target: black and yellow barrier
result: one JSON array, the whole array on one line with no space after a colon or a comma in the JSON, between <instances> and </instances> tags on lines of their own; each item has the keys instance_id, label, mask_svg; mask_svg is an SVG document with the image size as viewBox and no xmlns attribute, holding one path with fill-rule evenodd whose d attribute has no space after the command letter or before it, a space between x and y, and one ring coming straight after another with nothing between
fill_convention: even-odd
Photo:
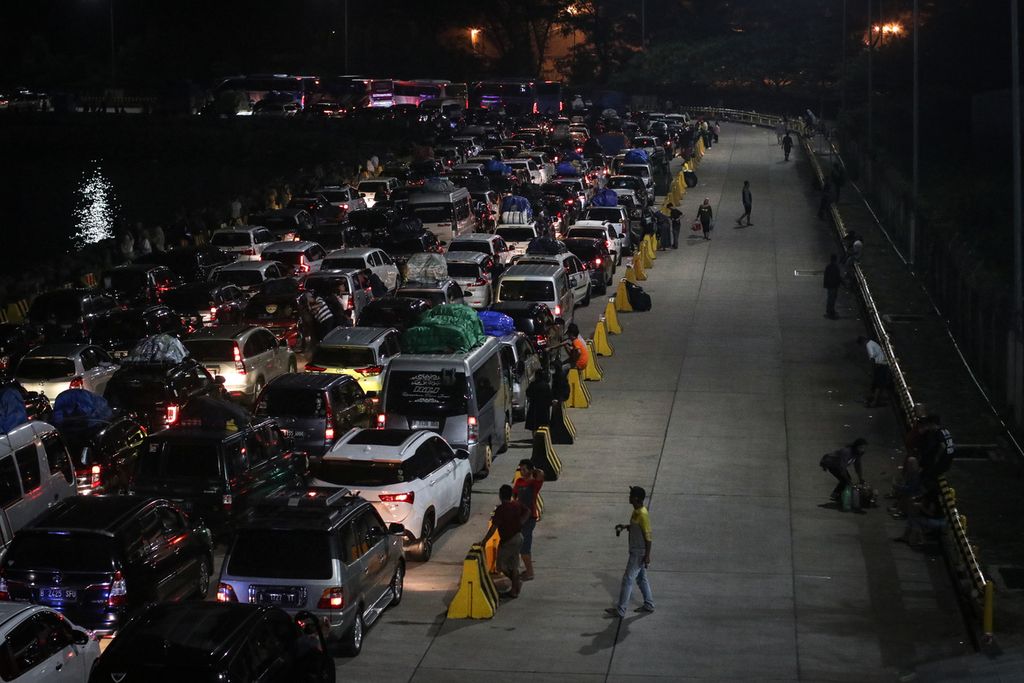
<instances>
[{"instance_id":1,"label":"black and yellow barrier","mask_svg":"<svg viewBox=\"0 0 1024 683\"><path fill-rule=\"evenodd\" d=\"M965 516L960 514L956 506L956 493L944 477L939 477L939 498L947 523L948 543L944 543L951 566L960 582L962 591L972 598L970 602L973 609L980 614L982 637L986 644L992 642L994 630L994 585L991 579L986 577L976 556L976 548L971 545L967 536L967 521Z\"/></svg>"},{"instance_id":2,"label":"black and yellow barrier","mask_svg":"<svg viewBox=\"0 0 1024 683\"><path fill-rule=\"evenodd\" d=\"M485 564L483 547L475 543L470 549L464 561L462 575L459 588L449 606L447 616L451 619L488 619L493 617L496 612L498 603L498 593Z\"/></svg>"},{"instance_id":3,"label":"black and yellow barrier","mask_svg":"<svg viewBox=\"0 0 1024 683\"><path fill-rule=\"evenodd\" d=\"M657 258L656 253L659 243L658 237L654 235L649 235L646 239L646 247L645 264L648 268L653 267L653 261Z\"/></svg>"},{"instance_id":4,"label":"black and yellow barrier","mask_svg":"<svg viewBox=\"0 0 1024 683\"><path fill-rule=\"evenodd\" d=\"M622 328L618 320L616 313L615 297L611 297L606 304L604 315L606 326L606 331L611 335L618 335L622 333Z\"/></svg>"},{"instance_id":5,"label":"black and yellow barrier","mask_svg":"<svg viewBox=\"0 0 1024 683\"><path fill-rule=\"evenodd\" d=\"M571 420L568 412L564 410L563 405L561 401L555 401L552 407L549 431L551 440L553 444L566 445L570 445L575 442L576 432L574 425Z\"/></svg>"},{"instance_id":6,"label":"black and yellow barrier","mask_svg":"<svg viewBox=\"0 0 1024 683\"><path fill-rule=\"evenodd\" d=\"M647 275L645 271L644 257L645 251L642 247L636 251L631 264L633 270L637 281L643 281L647 280Z\"/></svg>"},{"instance_id":7,"label":"black and yellow barrier","mask_svg":"<svg viewBox=\"0 0 1024 683\"><path fill-rule=\"evenodd\" d=\"M549 427L539 427L534 433L531 461L534 467L543 470L547 481L553 481L557 480L562 470L562 463L553 448L551 435Z\"/></svg>"},{"instance_id":8,"label":"black and yellow barrier","mask_svg":"<svg viewBox=\"0 0 1024 683\"><path fill-rule=\"evenodd\" d=\"M609 357L614 354L614 348L612 347L608 338L608 329L605 317L602 316L597 323L593 337L593 341L589 342L592 357L598 355ZM600 379L604 371L597 365L597 371L599 376L595 378L588 376L585 371L584 379ZM591 364L588 359L588 371ZM597 364L596 358L592 361Z\"/></svg>"},{"instance_id":9,"label":"black and yellow barrier","mask_svg":"<svg viewBox=\"0 0 1024 683\"><path fill-rule=\"evenodd\" d=\"M628 294L626 286L626 278L620 279L616 294L613 299L615 310L619 312L632 312L633 310L629 302Z\"/></svg>"},{"instance_id":10,"label":"black and yellow barrier","mask_svg":"<svg viewBox=\"0 0 1024 683\"><path fill-rule=\"evenodd\" d=\"M582 372L582 376L585 381L601 381L603 377L603 371L598 363L594 340L587 340L588 354L587 364ZM599 321L597 329L603 331L604 325ZM604 335L606 346L608 336Z\"/></svg>"},{"instance_id":11,"label":"black and yellow barrier","mask_svg":"<svg viewBox=\"0 0 1024 683\"><path fill-rule=\"evenodd\" d=\"M629 282L636 284L637 282L637 278L635 272L635 270L632 265L627 265L625 271L624 279Z\"/></svg>"},{"instance_id":12,"label":"black and yellow barrier","mask_svg":"<svg viewBox=\"0 0 1024 683\"><path fill-rule=\"evenodd\" d=\"M568 371L568 381L570 390L570 394L567 403L568 407L575 408L588 408L591 401L591 397L589 392L582 380L580 371L574 367Z\"/></svg>"}]
</instances>

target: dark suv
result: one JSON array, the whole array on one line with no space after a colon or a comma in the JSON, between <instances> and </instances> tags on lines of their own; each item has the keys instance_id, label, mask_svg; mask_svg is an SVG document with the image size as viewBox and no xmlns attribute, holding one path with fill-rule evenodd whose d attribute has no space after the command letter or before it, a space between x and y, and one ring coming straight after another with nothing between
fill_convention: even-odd
<instances>
[{"instance_id":1,"label":"dark suv","mask_svg":"<svg viewBox=\"0 0 1024 683\"><path fill-rule=\"evenodd\" d=\"M165 266L188 282L206 280L211 272L216 268L231 263L235 260L235 255L211 245L201 245L199 246L179 247L162 252L156 251L136 259L136 263L145 263Z\"/></svg>"},{"instance_id":2,"label":"dark suv","mask_svg":"<svg viewBox=\"0 0 1024 683\"><path fill-rule=\"evenodd\" d=\"M488 309L503 313L513 319L516 329L526 335L535 349L539 352L560 343L562 338L561 329L547 306L541 303L528 301L510 301L493 303Z\"/></svg>"},{"instance_id":3,"label":"dark suv","mask_svg":"<svg viewBox=\"0 0 1024 683\"><path fill-rule=\"evenodd\" d=\"M212 567L212 544L210 534L202 524L194 524L167 500L130 497L79 496L60 501L29 526L18 532L0 566L0 598L46 605L67 615L75 623L90 630L113 632L131 614L150 602L180 600L190 596L203 597L208 591Z\"/></svg>"},{"instance_id":4,"label":"dark suv","mask_svg":"<svg viewBox=\"0 0 1024 683\"><path fill-rule=\"evenodd\" d=\"M93 683L145 681L151 683L188 681L192 683L230 683L256 681L263 683L333 683L335 676L334 661L325 653L326 645L319 633L309 634L282 610L271 606L233 605L199 602L153 605L143 612L120 632L97 661L89 679ZM319 631L310 621L310 629Z\"/></svg>"},{"instance_id":5,"label":"dark suv","mask_svg":"<svg viewBox=\"0 0 1024 683\"><path fill-rule=\"evenodd\" d=\"M357 380L347 375L337 374L305 373L282 375L272 381L262 392L255 405L255 415L276 418L292 449L316 460L331 447L336 439L354 427L370 427L370 404Z\"/></svg>"},{"instance_id":6,"label":"dark suv","mask_svg":"<svg viewBox=\"0 0 1024 683\"><path fill-rule=\"evenodd\" d=\"M239 515L277 489L298 484L305 469L304 459L297 457L286 446L275 420L269 419L236 426L236 431L199 428L189 426L175 427L149 436L144 443L138 460L131 489L136 494L164 496L179 503L185 511L207 521L213 530L227 530Z\"/></svg>"},{"instance_id":7,"label":"dark suv","mask_svg":"<svg viewBox=\"0 0 1024 683\"><path fill-rule=\"evenodd\" d=\"M164 304L141 308L135 308L118 311L95 325L90 336L91 342L101 347L119 361L127 357L141 339L158 334L168 334L179 338L185 332L181 317Z\"/></svg>"},{"instance_id":8,"label":"dark suv","mask_svg":"<svg viewBox=\"0 0 1024 683\"><path fill-rule=\"evenodd\" d=\"M134 412L148 430L153 431L176 423L183 407L195 397L220 395L221 387L204 367L190 356L177 363L124 363L114 374L108 382L104 395L112 406Z\"/></svg>"},{"instance_id":9,"label":"dark suv","mask_svg":"<svg viewBox=\"0 0 1024 683\"><path fill-rule=\"evenodd\" d=\"M112 314L119 307L113 298L94 290L80 289L63 289L43 293L34 299L28 311L27 317L28 321L42 330L48 342L86 340L96 322Z\"/></svg>"},{"instance_id":10,"label":"dark suv","mask_svg":"<svg viewBox=\"0 0 1024 683\"><path fill-rule=\"evenodd\" d=\"M165 266L145 264L125 264L104 272L101 278L101 286L123 306L139 306L159 303L164 293L182 284L182 279Z\"/></svg>"}]
</instances>

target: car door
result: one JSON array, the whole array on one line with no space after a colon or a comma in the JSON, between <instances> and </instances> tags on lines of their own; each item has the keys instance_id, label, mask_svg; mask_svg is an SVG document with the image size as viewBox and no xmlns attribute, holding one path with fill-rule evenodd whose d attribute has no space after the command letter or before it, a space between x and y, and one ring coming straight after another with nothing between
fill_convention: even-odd
<instances>
[{"instance_id":1,"label":"car door","mask_svg":"<svg viewBox=\"0 0 1024 683\"><path fill-rule=\"evenodd\" d=\"M42 435L41 441L46 457L49 473L49 484L47 488L55 497L62 498L75 494L75 473L71 459L64 441L58 433L53 430Z\"/></svg>"},{"instance_id":2,"label":"car door","mask_svg":"<svg viewBox=\"0 0 1024 683\"><path fill-rule=\"evenodd\" d=\"M149 575L151 583L144 589L158 601L174 600L181 590L182 578L178 570L178 561L175 556L173 547L164 535L161 521L157 515L155 506L149 506L139 515L137 528L142 549L141 563L145 565L145 573Z\"/></svg>"},{"instance_id":3,"label":"car door","mask_svg":"<svg viewBox=\"0 0 1024 683\"><path fill-rule=\"evenodd\" d=\"M385 592L389 589L390 577L388 573L388 537L386 526L376 511L372 506L368 506L361 515L359 527L362 543L366 550L364 554L364 572L367 579L367 606L377 602Z\"/></svg>"},{"instance_id":4,"label":"car door","mask_svg":"<svg viewBox=\"0 0 1024 683\"><path fill-rule=\"evenodd\" d=\"M578 258L572 255L568 255L563 262L574 297L577 302L582 301L586 296L586 292L589 285L589 275L582 267L582 265Z\"/></svg>"},{"instance_id":5,"label":"car door","mask_svg":"<svg viewBox=\"0 0 1024 683\"><path fill-rule=\"evenodd\" d=\"M266 338L258 330L250 334L243 347L243 356L247 367L251 368L249 383L253 387L261 378L264 385L276 376L274 358L274 350L270 346Z\"/></svg>"},{"instance_id":6,"label":"car door","mask_svg":"<svg viewBox=\"0 0 1024 683\"><path fill-rule=\"evenodd\" d=\"M171 555L168 562L168 571L174 571L174 577L172 581L175 599L184 598L192 591L198 579L198 559L193 545L188 543L191 528L178 510L166 505L160 505L155 510L155 514L160 523L162 541Z\"/></svg>"},{"instance_id":7,"label":"car door","mask_svg":"<svg viewBox=\"0 0 1024 683\"><path fill-rule=\"evenodd\" d=\"M27 680L62 682L83 681L87 675L86 662L79 647L73 644L73 633L69 624L55 613L48 610L32 614L10 630L2 645L6 662L4 680Z\"/></svg>"},{"instance_id":8,"label":"car door","mask_svg":"<svg viewBox=\"0 0 1024 683\"><path fill-rule=\"evenodd\" d=\"M439 471L444 472L444 480L438 487L443 487L446 501L446 510L451 513L457 510L461 502L462 482L459 478L457 464L453 450L441 437L434 437L429 440L439 465Z\"/></svg>"},{"instance_id":9,"label":"car door","mask_svg":"<svg viewBox=\"0 0 1024 683\"><path fill-rule=\"evenodd\" d=\"M417 496L421 493L427 497L428 503L435 511L435 519L439 523L442 517L451 507L448 483L450 478L450 467L446 469L441 460L434 438L429 438L420 445L410 460L414 460L421 475L420 491Z\"/></svg>"},{"instance_id":10,"label":"car door","mask_svg":"<svg viewBox=\"0 0 1024 683\"><path fill-rule=\"evenodd\" d=\"M337 433L342 434L354 427L369 427L369 413L365 393L355 380L340 383L332 388L332 401L335 408L335 419L339 422Z\"/></svg>"},{"instance_id":11,"label":"car door","mask_svg":"<svg viewBox=\"0 0 1024 683\"><path fill-rule=\"evenodd\" d=\"M296 483L296 475L292 467L292 461L284 452L279 430L274 426L266 424L252 430L246 440L247 473L246 478L248 485L246 508L256 504L272 491L281 486Z\"/></svg>"}]
</instances>

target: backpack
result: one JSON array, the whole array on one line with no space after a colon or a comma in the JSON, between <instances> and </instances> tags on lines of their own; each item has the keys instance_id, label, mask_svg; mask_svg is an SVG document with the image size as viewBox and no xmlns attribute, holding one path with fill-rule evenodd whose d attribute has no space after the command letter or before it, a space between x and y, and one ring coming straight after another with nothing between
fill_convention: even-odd
<instances>
[{"instance_id":1,"label":"backpack","mask_svg":"<svg viewBox=\"0 0 1024 683\"><path fill-rule=\"evenodd\" d=\"M652 303L650 295L645 292L641 286L626 281L626 285L627 297L630 305L634 311L641 312L651 311Z\"/></svg>"}]
</instances>

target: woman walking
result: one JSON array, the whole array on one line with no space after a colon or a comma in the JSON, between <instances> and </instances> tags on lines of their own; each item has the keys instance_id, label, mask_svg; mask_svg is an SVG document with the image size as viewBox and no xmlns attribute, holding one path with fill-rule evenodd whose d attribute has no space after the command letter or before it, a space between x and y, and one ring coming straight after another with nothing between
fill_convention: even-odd
<instances>
[{"instance_id":1,"label":"woman walking","mask_svg":"<svg viewBox=\"0 0 1024 683\"><path fill-rule=\"evenodd\" d=\"M700 222L705 240L710 240L709 235L712 229L713 221L713 212L710 203L709 198L705 197L705 198L697 213L697 220Z\"/></svg>"}]
</instances>

